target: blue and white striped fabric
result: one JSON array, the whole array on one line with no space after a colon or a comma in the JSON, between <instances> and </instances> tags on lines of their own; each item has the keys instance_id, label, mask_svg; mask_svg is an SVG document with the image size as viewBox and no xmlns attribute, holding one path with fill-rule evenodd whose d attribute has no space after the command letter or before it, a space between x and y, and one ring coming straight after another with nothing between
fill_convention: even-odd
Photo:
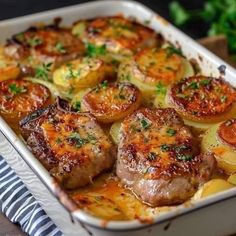
<instances>
[{"instance_id":1,"label":"blue and white striped fabric","mask_svg":"<svg viewBox=\"0 0 236 236\"><path fill-rule=\"evenodd\" d=\"M0 207L2 212L14 223L18 223L21 227L24 232L31 236L60 236L63 234L61 232L52 221L46 214L45 212L28 190L21 180L9 166L3 158L4 157L0 156Z\"/></svg>"}]
</instances>

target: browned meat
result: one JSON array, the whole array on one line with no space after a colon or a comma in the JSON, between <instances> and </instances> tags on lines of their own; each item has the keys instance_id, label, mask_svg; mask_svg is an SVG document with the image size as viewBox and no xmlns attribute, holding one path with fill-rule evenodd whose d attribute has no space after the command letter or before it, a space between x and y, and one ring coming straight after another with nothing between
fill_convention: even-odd
<instances>
[{"instance_id":1,"label":"browned meat","mask_svg":"<svg viewBox=\"0 0 236 236\"><path fill-rule=\"evenodd\" d=\"M197 189L199 185L207 181L210 177L215 165L214 157L209 155L198 155L197 149L197 145L189 129L183 123L177 114L174 109L159 109L151 110L146 107L137 111L125 119L121 125L120 133L121 139L118 147L117 174L124 184L131 188L134 193L144 202L152 206L158 206L175 204L183 202L192 196Z\"/></svg>"},{"instance_id":2,"label":"browned meat","mask_svg":"<svg viewBox=\"0 0 236 236\"><path fill-rule=\"evenodd\" d=\"M22 135L27 139L27 143L35 155L47 169L59 182L64 187L68 189L73 189L87 184L91 181L93 177L97 175L106 169L111 168L114 162L114 155L112 143L100 127L96 122L94 117L87 113L77 113L69 110L68 104L64 101L58 101L57 104L52 105L46 109L35 112L23 119L20 123L22 131Z\"/></svg>"},{"instance_id":3,"label":"browned meat","mask_svg":"<svg viewBox=\"0 0 236 236\"><path fill-rule=\"evenodd\" d=\"M21 33L16 34L10 39L5 47L5 53L10 57L20 61L20 63L32 65L38 64L49 63L49 62L59 64L65 61L76 58L77 56L83 54L85 49L82 42L77 38L72 35L69 29L63 28L56 25L40 27L32 27L25 31Z\"/></svg>"}]
</instances>

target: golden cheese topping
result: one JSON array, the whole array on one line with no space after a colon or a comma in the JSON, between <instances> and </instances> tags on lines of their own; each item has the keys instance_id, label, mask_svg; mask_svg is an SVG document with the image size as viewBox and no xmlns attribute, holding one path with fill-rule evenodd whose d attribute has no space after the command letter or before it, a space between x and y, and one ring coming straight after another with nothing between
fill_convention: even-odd
<instances>
[{"instance_id":1,"label":"golden cheese topping","mask_svg":"<svg viewBox=\"0 0 236 236\"><path fill-rule=\"evenodd\" d=\"M161 39L159 39L156 33L152 30L138 23L131 21L120 16L116 16L112 17L102 17L84 21L80 21L75 24L72 30L72 33L85 42L95 45L100 46L104 45L108 51L113 53L130 54L140 48L147 47L152 47L156 46L160 43Z\"/></svg>"},{"instance_id":2,"label":"golden cheese topping","mask_svg":"<svg viewBox=\"0 0 236 236\"><path fill-rule=\"evenodd\" d=\"M154 86L160 83L166 86L181 78L184 72L184 67L183 60L182 56L172 51L170 46L169 48L163 49L145 49L137 54L135 57L135 59L137 66L140 71L144 76L141 78L143 82Z\"/></svg>"},{"instance_id":3,"label":"golden cheese topping","mask_svg":"<svg viewBox=\"0 0 236 236\"><path fill-rule=\"evenodd\" d=\"M87 57L83 57L72 61L70 61L56 69L53 74L53 79L54 83L63 89L68 91L77 92L83 89L94 86L100 83L104 79L112 77L113 73L112 68L100 59Z\"/></svg>"},{"instance_id":4,"label":"golden cheese topping","mask_svg":"<svg viewBox=\"0 0 236 236\"><path fill-rule=\"evenodd\" d=\"M195 157L196 153L195 141L189 129L186 127L173 109L158 109L152 110L144 108L137 111L123 121L120 128L121 138L118 151L119 158L127 165L130 170L144 174L146 178L151 178L168 177L178 175L183 175L191 173L194 169L199 160Z\"/></svg>"},{"instance_id":5,"label":"golden cheese topping","mask_svg":"<svg viewBox=\"0 0 236 236\"><path fill-rule=\"evenodd\" d=\"M140 104L141 100L141 94L137 87L129 83L108 83L107 81L103 81L100 85L93 89L84 96L81 103L81 109L84 111L88 111L92 113L98 120L102 122L107 123L113 122L121 119L130 114L137 109Z\"/></svg>"},{"instance_id":6,"label":"golden cheese topping","mask_svg":"<svg viewBox=\"0 0 236 236\"><path fill-rule=\"evenodd\" d=\"M194 76L182 80L171 87L169 94L169 100L170 104L174 104L174 108L179 112L188 118L195 120L201 120L215 122L211 119L217 119L220 115L224 114L231 109L235 102L236 97L235 96L236 94L234 88L224 81L225 80L210 77L200 76Z\"/></svg>"},{"instance_id":7,"label":"golden cheese topping","mask_svg":"<svg viewBox=\"0 0 236 236\"><path fill-rule=\"evenodd\" d=\"M236 119L230 119L226 121L222 123L221 123L218 129L218 134L221 140L225 143L233 147L234 149L236 146Z\"/></svg>"},{"instance_id":8,"label":"golden cheese topping","mask_svg":"<svg viewBox=\"0 0 236 236\"><path fill-rule=\"evenodd\" d=\"M34 83L22 79L20 80L9 80L0 82L0 112L3 114L10 114L18 119L24 115L41 108L49 104L50 97L51 97L50 93L48 89L42 85Z\"/></svg>"}]
</instances>

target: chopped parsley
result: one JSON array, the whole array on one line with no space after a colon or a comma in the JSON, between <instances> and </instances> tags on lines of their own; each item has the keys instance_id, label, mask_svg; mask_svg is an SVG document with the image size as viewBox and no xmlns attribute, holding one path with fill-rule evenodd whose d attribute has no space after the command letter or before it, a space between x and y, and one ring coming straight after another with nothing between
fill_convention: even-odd
<instances>
[{"instance_id":1,"label":"chopped parsley","mask_svg":"<svg viewBox=\"0 0 236 236\"><path fill-rule=\"evenodd\" d=\"M74 73L72 64L71 63L67 63L66 65L68 69L68 75L65 77L70 79L71 78L73 78L71 79L76 78L76 73ZM79 73L80 75L80 70Z\"/></svg>"},{"instance_id":2,"label":"chopped parsley","mask_svg":"<svg viewBox=\"0 0 236 236\"><path fill-rule=\"evenodd\" d=\"M64 54L62 53L66 53L66 51L65 47L61 42L57 42L55 46L55 50L58 52Z\"/></svg>"},{"instance_id":3,"label":"chopped parsley","mask_svg":"<svg viewBox=\"0 0 236 236\"><path fill-rule=\"evenodd\" d=\"M26 92L28 90L26 88L17 86L14 82L13 84L11 84L7 87L9 87L9 91L13 94L15 95Z\"/></svg>"},{"instance_id":4,"label":"chopped parsley","mask_svg":"<svg viewBox=\"0 0 236 236\"><path fill-rule=\"evenodd\" d=\"M77 148L81 148L83 145L87 143L87 140L82 138L79 133L75 132L71 134L70 134L68 138L68 140L73 141L75 144Z\"/></svg>"},{"instance_id":5,"label":"chopped parsley","mask_svg":"<svg viewBox=\"0 0 236 236\"><path fill-rule=\"evenodd\" d=\"M152 125L145 119L141 119L140 121L142 128L146 130L147 129Z\"/></svg>"},{"instance_id":6,"label":"chopped parsley","mask_svg":"<svg viewBox=\"0 0 236 236\"><path fill-rule=\"evenodd\" d=\"M178 160L187 161L191 160L193 157L192 155L188 154L180 154L176 156L178 157L177 158Z\"/></svg>"},{"instance_id":7,"label":"chopped parsley","mask_svg":"<svg viewBox=\"0 0 236 236\"><path fill-rule=\"evenodd\" d=\"M53 63L49 62L51 63L45 63L47 64L43 63L42 65L35 68L35 76L36 78L40 78L45 80L49 80L49 72L51 71L51 67Z\"/></svg>"},{"instance_id":8,"label":"chopped parsley","mask_svg":"<svg viewBox=\"0 0 236 236\"><path fill-rule=\"evenodd\" d=\"M178 145L172 144L174 145L166 144L162 144L160 147L161 151L164 152L169 152L169 151L173 153L174 153L175 157L176 155L177 160L188 161L192 159L194 157L190 154L188 153L184 153L182 152L191 151L191 147L184 145L186 144Z\"/></svg>"},{"instance_id":9,"label":"chopped parsley","mask_svg":"<svg viewBox=\"0 0 236 236\"><path fill-rule=\"evenodd\" d=\"M201 80L200 83L202 85L206 85L210 84L211 81L208 79L203 79L205 80Z\"/></svg>"},{"instance_id":10,"label":"chopped parsley","mask_svg":"<svg viewBox=\"0 0 236 236\"><path fill-rule=\"evenodd\" d=\"M71 140L75 145L78 148L80 148L86 144L89 143L95 144L97 140L96 137L90 134L88 134L87 138L82 138L80 134L78 132L74 132L69 135L68 139L69 143Z\"/></svg>"},{"instance_id":11,"label":"chopped parsley","mask_svg":"<svg viewBox=\"0 0 236 236\"><path fill-rule=\"evenodd\" d=\"M158 84L156 86L156 93L158 94L165 95L167 91L167 90L166 86L161 83L163 82L158 82Z\"/></svg>"},{"instance_id":12,"label":"chopped parsley","mask_svg":"<svg viewBox=\"0 0 236 236\"><path fill-rule=\"evenodd\" d=\"M82 110L81 109L81 102L80 101L76 101L74 104L74 108L78 111Z\"/></svg>"},{"instance_id":13,"label":"chopped parsley","mask_svg":"<svg viewBox=\"0 0 236 236\"><path fill-rule=\"evenodd\" d=\"M181 49L176 48L173 46L169 46L166 48L167 52L167 57L171 57L173 54L177 54L178 55L183 56Z\"/></svg>"},{"instance_id":14,"label":"chopped parsley","mask_svg":"<svg viewBox=\"0 0 236 236\"><path fill-rule=\"evenodd\" d=\"M62 141L59 137L54 141L58 144L61 144L62 142Z\"/></svg>"},{"instance_id":15,"label":"chopped parsley","mask_svg":"<svg viewBox=\"0 0 236 236\"><path fill-rule=\"evenodd\" d=\"M43 43L42 39L35 37L31 38L28 38L27 42L30 46L34 47L39 45Z\"/></svg>"},{"instance_id":16,"label":"chopped parsley","mask_svg":"<svg viewBox=\"0 0 236 236\"><path fill-rule=\"evenodd\" d=\"M106 89L108 86L108 82L109 81L105 80L101 83L101 88L104 89Z\"/></svg>"},{"instance_id":17,"label":"chopped parsley","mask_svg":"<svg viewBox=\"0 0 236 236\"><path fill-rule=\"evenodd\" d=\"M106 46L105 44L101 46L97 46L93 44L89 43L87 43L86 47L87 51L86 52L87 56L92 57L94 57L104 55L106 54Z\"/></svg>"},{"instance_id":18,"label":"chopped parsley","mask_svg":"<svg viewBox=\"0 0 236 236\"><path fill-rule=\"evenodd\" d=\"M172 147L168 144L162 144L160 147L161 151L166 152L170 150L171 148Z\"/></svg>"},{"instance_id":19,"label":"chopped parsley","mask_svg":"<svg viewBox=\"0 0 236 236\"><path fill-rule=\"evenodd\" d=\"M194 89L198 89L199 87L199 83L195 81L192 81L188 86L189 88Z\"/></svg>"},{"instance_id":20,"label":"chopped parsley","mask_svg":"<svg viewBox=\"0 0 236 236\"><path fill-rule=\"evenodd\" d=\"M154 152L149 152L151 153L148 153L147 159L151 161L156 159L158 155Z\"/></svg>"},{"instance_id":21,"label":"chopped parsley","mask_svg":"<svg viewBox=\"0 0 236 236\"><path fill-rule=\"evenodd\" d=\"M174 136L176 134L176 130L175 130L171 128L170 128L166 131L169 137L170 136Z\"/></svg>"},{"instance_id":22,"label":"chopped parsley","mask_svg":"<svg viewBox=\"0 0 236 236\"><path fill-rule=\"evenodd\" d=\"M223 97L222 95L220 99L221 103L222 103L226 102L227 98L226 94L225 96L224 94Z\"/></svg>"}]
</instances>

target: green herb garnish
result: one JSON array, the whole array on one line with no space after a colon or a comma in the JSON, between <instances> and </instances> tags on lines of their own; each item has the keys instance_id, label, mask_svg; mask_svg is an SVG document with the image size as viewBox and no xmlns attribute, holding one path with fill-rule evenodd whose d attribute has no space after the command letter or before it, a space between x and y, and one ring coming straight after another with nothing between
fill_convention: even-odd
<instances>
[{"instance_id":1,"label":"green herb garnish","mask_svg":"<svg viewBox=\"0 0 236 236\"><path fill-rule=\"evenodd\" d=\"M171 145L167 144L162 144L160 147L161 151L165 152L170 151L171 147Z\"/></svg>"},{"instance_id":2,"label":"green herb garnish","mask_svg":"<svg viewBox=\"0 0 236 236\"><path fill-rule=\"evenodd\" d=\"M42 65L35 68L35 76L36 78L40 78L45 80L49 80L49 72L51 71L51 67L53 63L46 63L48 64L43 63Z\"/></svg>"},{"instance_id":3,"label":"green herb garnish","mask_svg":"<svg viewBox=\"0 0 236 236\"><path fill-rule=\"evenodd\" d=\"M61 144L62 142L62 141L59 137L54 141L58 144Z\"/></svg>"},{"instance_id":4,"label":"green herb garnish","mask_svg":"<svg viewBox=\"0 0 236 236\"><path fill-rule=\"evenodd\" d=\"M66 65L68 69L68 76L67 74L66 78L70 79L73 78L71 79L76 78L76 73L74 73L72 64L71 63L67 63Z\"/></svg>"},{"instance_id":5,"label":"green herb garnish","mask_svg":"<svg viewBox=\"0 0 236 236\"><path fill-rule=\"evenodd\" d=\"M43 40L42 42L42 39L35 37L31 38L28 38L27 42L30 46L34 47L39 45L42 44Z\"/></svg>"},{"instance_id":6,"label":"green herb garnish","mask_svg":"<svg viewBox=\"0 0 236 236\"><path fill-rule=\"evenodd\" d=\"M142 128L146 130L147 129L152 125L145 119L141 119L140 121Z\"/></svg>"},{"instance_id":7,"label":"green herb garnish","mask_svg":"<svg viewBox=\"0 0 236 236\"><path fill-rule=\"evenodd\" d=\"M148 153L147 159L151 161L156 159L158 155L154 152L149 152L151 153Z\"/></svg>"},{"instance_id":8,"label":"green herb garnish","mask_svg":"<svg viewBox=\"0 0 236 236\"><path fill-rule=\"evenodd\" d=\"M178 157L177 158L178 160L187 161L191 160L193 157L192 155L188 154L180 154L176 156Z\"/></svg>"},{"instance_id":9,"label":"green herb garnish","mask_svg":"<svg viewBox=\"0 0 236 236\"><path fill-rule=\"evenodd\" d=\"M201 80L200 83L200 84L204 86L205 84L205 86L209 84L210 84L211 81L208 79L203 79L205 80Z\"/></svg>"},{"instance_id":10,"label":"green herb garnish","mask_svg":"<svg viewBox=\"0 0 236 236\"><path fill-rule=\"evenodd\" d=\"M82 110L81 109L81 102L80 101L76 101L74 105L74 108L78 111Z\"/></svg>"},{"instance_id":11,"label":"green herb garnish","mask_svg":"<svg viewBox=\"0 0 236 236\"><path fill-rule=\"evenodd\" d=\"M191 82L188 86L189 88L194 89L198 89L199 87L199 86L198 82L192 81L194 82Z\"/></svg>"},{"instance_id":12,"label":"green herb garnish","mask_svg":"<svg viewBox=\"0 0 236 236\"><path fill-rule=\"evenodd\" d=\"M71 134L70 134L68 138L68 140L73 140L71 141L75 142L75 144L77 148L81 148L83 145L87 143L87 140L82 138L79 133L75 132Z\"/></svg>"},{"instance_id":13,"label":"green herb garnish","mask_svg":"<svg viewBox=\"0 0 236 236\"><path fill-rule=\"evenodd\" d=\"M169 137L170 136L174 136L176 134L176 130L175 130L171 128L170 128L166 131Z\"/></svg>"},{"instance_id":14,"label":"green herb garnish","mask_svg":"<svg viewBox=\"0 0 236 236\"><path fill-rule=\"evenodd\" d=\"M64 54L62 53L66 53L66 51L65 47L61 42L57 42L55 46L55 50L58 52Z\"/></svg>"},{"instance_id":15,"label":"green herb garnish","mask_svg":"<svg viewBox=\"0 0 236 236\"><path fill-rule=\"evenodd\" d=\"M158 84L156 86L156 93L158 94L165 95L167 91L167 90L166 86L161 83L163 82L158 82Z\"/></svg>"},{"instance_id":16,"label":"green herb garnish","mask_svg":"<svg viewBox=\"0 0 236 236\"><path fill-rule=\"evenodd\" d=\"M108 82L109 81L105 80L101 83L101 88L104 89L106 89L108 86Z\"/></svg>"},{"instance_id":17,"label":"green herb garnish","mask_svg":"<svg viewBox=\"0 0 236 236\"><path fill-rule=\"evenodd\" d=\"M101 46L97 46L93 44L89 43L86 46L87 51L86 52L87 56L91 57L95 57L103 55L107 54L106 53L106 46L105 44Z\"/></svg>"},{"instance_id":18,"label":"green herb garnish","mask_svg":"<svg viewBox=\"0 0 236 236\"><path fill-rule=\"evenodd\" d=\"M224 94L222 97L221 95L220 101L221 99L221 103L222 103L226 102L227 98L226 94L225 96Z\"/></svg>"},{"instance_id":19,"label":"green herb garnish","mask_svg":"<svg viewBox=\"0 0 236 236\"><path fill-rule=\"evenodd\" d=\"M167 57L169 57L173 55L173 54L177 54L178 55L183 56L181 49L176 48L173 46L169 46L166 48L167 52Z\"/></svg>"},{"instance_id":20,"label":"green herb garnish","mask_svg":"<svg viewBox=\"0 0 236 236\"><path fill-rule=\"evenodd\" d=\"M26 92L28 90L26 88L17 86L14 82L13 84L11 84L7 87L9 87L9 91L13 94L15 95Z\"/></svg>"}]
</instances>

